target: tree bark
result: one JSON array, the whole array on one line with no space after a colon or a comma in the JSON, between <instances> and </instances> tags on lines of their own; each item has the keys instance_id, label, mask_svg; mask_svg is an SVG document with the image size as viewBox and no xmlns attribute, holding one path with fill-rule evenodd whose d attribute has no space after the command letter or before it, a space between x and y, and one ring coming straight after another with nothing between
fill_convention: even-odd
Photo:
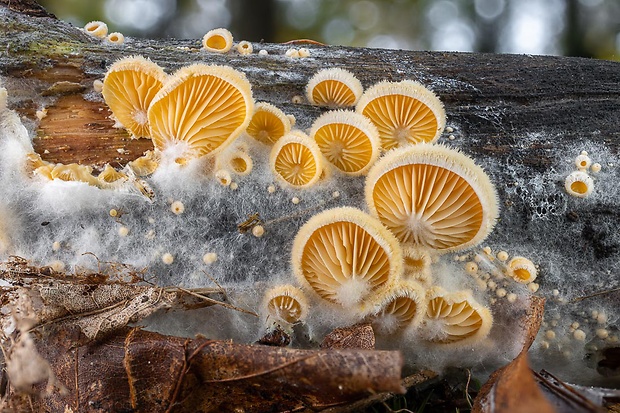
<instances>
[{"instance_id":1,"label":"tree bark","mask_svg":"<svg viewBox=\"0 0 620 413\"><path fill-rule=\"evenodd\" d=\"M438 141L461 149L483 165L496 185L502 210L499 224L487 242L497 246L527 244L540 265L542 294L549 296L554 289L565 288L569 299L579 301L570 312L587 311L593 299L607 304L618 302L620 250L620 192L617 185L620 175L617 169L620 129L620 64L608 61L564 57L403 51L325 46L311 43L293 44L254 43L255 54L244 56L234 52L222 55L209 53L201 49L200 40L152 40L128 38L123 46L107 44L52 16L31 1L0 0L0 83L8 89L10 107L22 115L24 123L36 135L33 141L35 149L45 160L65 163L78 162L100 167L105 164L122 165L153 147L149 140L131 140L125 130L113 128L109 110L99 95L93 91L93 82L102 79L107 69L118 58L139 54L149 58L170 72L195 61L232 66L246 74L253 87L254 99L274 104L297 119L296 127L306 130L323 110L305 101L305 85L314 72L327 67L343 67L355 73L366 88L381 80L415 79L432 89L445 105L449 128ZM596 162L601 162L603 169L596 182L600 186L594 201L583 202L568 196L564 191L563 177L575 169L573 159L586 148ZM311 54L309 58L291 59L284 55L290 47L307 47ZM47 109L47 116L39 121L35 112ZM256 53L259 49L268 51L268 56Z\"/></svg>"}]
</instances>

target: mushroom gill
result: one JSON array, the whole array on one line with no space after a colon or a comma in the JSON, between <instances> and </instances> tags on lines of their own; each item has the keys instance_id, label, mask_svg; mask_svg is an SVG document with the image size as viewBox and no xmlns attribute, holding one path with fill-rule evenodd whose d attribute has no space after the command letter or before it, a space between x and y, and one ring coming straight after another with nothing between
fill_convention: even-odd
<instances>
[{"instance_id":1,"label":"mushroom gill","mask_svg":"<svg viewBox=\"0 0 620 413\"><path fill-rule=\"evenodd\" d=\"M380 143L377 129L366 117L351 111L338 110L324 113L313 123L310 135L318 144L324 157L333 165L342 172L348 175L359 175L365 173L378 157Z\"/></svg>"},{"instance_id":2,"label":"mushroom gill","mask_svg":"<svg viewBox=\"0 0 620 413\"><path fill-rule=\"evenodd\" d=\"M390 335L411 328L416 328L422 320L424 315L426 306L425 294L425 290L419 283L412 281L400 281L396 286L385 293L378 301L378 311L371 316L373 327L376 332L381 335Z\"/></svg>"},{"instance_id":3,"label":"mushroom gill","mask_svg":"<svg viewBox=\"0 0 620 413\"><path fill-rule=\"evenodd\" d=\"M110 108L114 116L135 138L150 137L147 110L152 100L162 87L167 78L162 68L155 63L141 56L131 56L116 61L108 70L104 79L102 93L106 103Z\"/></svg>"},{"instance_id":4,"label":"mushroom gill","mask_svg":"<svg viewBox=\"0 0 620 413\"><path fill-rule=\"evenodd\" d=\"M309 81L306 88L306 95L308 99L313 105L334 107L343 107L354 106L360 98L363 92L363 88L360 81L350 72L346 70L338 68L330 68L321 70L314 75Z\"/></svg>"},{"instance_id":5,"label":"mushroom gill","mask_svg":"<svg viewBox=\"0 0 620 413\"><path fill-rule=\"evenodd\" d=\"M426 314L423 323L422 335L429 341L442 344L470 344L483 339L487 336L491 328L493 321L490 310L476 302L469 291L461 291L453 293L448 293L440 287L435 287L428 291L427 297L428 301Z\"/></svg>"},{"instance_id":6,"label":"mushroom gill","mask_svg":"<svg viewBox=\"0 0 620 413\"><path fill-rule=\"evenodd\" d=\"M300 283L316 293L319 297L347 308L363 309L374 308L374 302L365 302L371 295L389 288L402 273L402 254L397 240L380 222L356 208L343 207L323 211L313 217L301 227L293 242L292 255L293 270Z\"/></svg>"},{"instance_id":7,"label":"mushroom gill","mask_svg":"<svg viewBox=\"0 0 620 413\"><path fill-rule=\"evenodd\" d=\"M323 162L321 153L317 144L301 131L293 131L278 140L274 145L271 151L270 158L270 165L273 173L280 181L296 188L305 188L311 186L318 181L321 176L323 169Z\"/></svg>"},{"instance_id":8,"label":"mushroom gill","mask_svg":"<svg viewBox=\"0 0 620 413\"><path fill-rule=\"evenodd\" d=\"M246 130L246 133L255 139L265 144L271 145L284 135L290 132L291 128L291 122L285 113L272 104L261 102L255 105L254 113Z\"/></svg>"},{"instance_id":9,"label":"mushroom gill","mask_svg":"<svg viewBox=\"0 0 620 413\"><path fill-rule=\"evenodd\" d=\"M442 252L461 250L478 244L491 232L498 215L498 208L495 189L488 176L470 158L459 152L440 145L420 144L397 149L388 153L372 167L366 181L366 200L371 213L393 232L401 242L415 246Z\"/></svg>"},{"instance_id":10,"label":"mushroom gill","mask_svg":"<svg viewBox=\"0 0 620 413\"><path fill-rule=\"evenodd\" d=\"M268 316L287 323L292 324L302 321L307 317L308 307L307 301L302 291L298 288L288 284L275 287L266 292L263 302L263 310L266 310Z\"/></svg>"},{"instance_id":11,"label":"mushroom gill","mask_svg":"<svg viewBox=\"0 0 620 413\"><path fill-rule=\"evenodd\" d=\"M225 147L243 132L249 123L253 109L251 86L244 74L230 67L199 64L193 64L177 71L157 94L148 109L148 117L151 129L151 135L156 149L163 151L168 148L180 145L185 157L194 158L216 153Z\"/></svg>"},{"instance_id":12,"label":"mushroom gill","mask_svg":"<svg viewBox=\"0 0 620 413\"><path fill-rule=\"evenodd\" d=\"M419 83L411 80L406 80L399 82L381 81L364 92L356 107L356 111L369 118L378 128L383 150L388 150L402 145L423 142L433 142L439 137L445 126L445 113L442 102L429 90Z\"/></svg>"}]
</instances>

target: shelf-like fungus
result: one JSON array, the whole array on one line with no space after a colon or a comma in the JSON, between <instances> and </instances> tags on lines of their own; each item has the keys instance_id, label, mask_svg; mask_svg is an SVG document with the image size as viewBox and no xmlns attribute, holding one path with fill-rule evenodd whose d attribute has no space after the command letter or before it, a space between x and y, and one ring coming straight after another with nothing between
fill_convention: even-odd
<instances>
[{"instance_id":1,"label":"shelf-like fungus","mask_svg":"<svg viewBox=\"0 0 620 413\"><path fill-rule=\"evenodd\" d=\"M242 41L238 43L237 47L237 51L242 55L248 55L252 54L253 50L253 47L251 43L247 41Z\"/></svg>"},{"instance_id":2,"label":"shelf-like fungus","mask_svg":"<svg viewBox=\"0 0 620 413\"><path fill-rule=\"evenodd\" d=\"M514 279L520 283L526 284L532 282L536 279L537 275L537 270L535 266L532 261L524 257L518 256L510 260L507 266L508 270L508 274Z\"/></svg>"},{"instance_id":3,"label":"shelf-like fungus","mask_svg":"<svg viewBox=\"0 0 620 413\"><path fill-rule=\"evenodd\" d=\"M263 302L263 309L266 310L267 316L273 318L278 321L293 324L304 321L308 312L308 303L302 291L298 288L288 284L275 287L266 292Z\"/></svg>"},{"instance_id":4,"label":"shelf-like fungus","mask_svg":"<svg viewBox=\"0 0 620 413\"><path fill-rule=\"evenodd\" d=\"M314 75L309 81L306 88L306 95L310 103L320 106L339 107L346 107L355 106L363 92L363 88L360 81L350 72L346 70L338 68L331 68L321 70Z\"/></svg>"},{"instance_id":5,"label":"shelf-like fungus","mask_svg":"<svg viewBox=\"0 0 620 413\"><path fill-rule=\"evenodd\" d=\"M231 153L227 152L219 155L216 159L215 166L215 170L229 170L234 172L235 174L243 176L247 175L253 170L253 160L245 151L238 150Z\"/></svg>"},{"instance_id":6,"label":"shelf-like fungus","mask_svg":"<svg viewBox=\"0 0 620 413\"><path fill-rule=\"evenodd\" d=\"M230 31L224 28L218 28L208 31L204 36L202 42L203 48L209 51L219 53L225 53L229 51L232 47L233 43L233 37Z\"/></svg>"},{"instance_id":7,"label":"shelf-like fungus","mask_svg":"<svg viewBox=\"0 0 620 413\"><path fill-rule=\"evenodd\" d=\"M116 61L107 71L103 84L102 94L117 121L130 131L133 136L137 138L150 136L147 112L149 106L155 96L162 87L167 78L162 68L155 63L140 56L131 56Z\"/></svg>"},{"instance_id":8,"label":"shelf-like fungus","mask_svg":"<svg viewBox=\"0 0 620 413\"><path fill-rule=\"evenodd\" d=\"M265 102L260 102L255 105L254 113L246 130L246 133L255 139L267 145L271 145L284 135L290 132L291 128L291 122L284 112L273 105Z\"/></svg>"},{"instance_id":9,"label":"shelf-like fungus","mask_svg":"<svg viewBox=\"0 0 620 413\"><path fill-rule=\"evenodd\" d=\"M124 35L122 33L118 32L114 32L109 34L108 34L106 38L106 41L112 44L121 45L124 43L125 39Z\"/></svg>"},{"instance_id":10,"label":"shelf-like fungus","mask_svg":"<svg viewBox=\"0 0 620 413\"><path fill-rule=\"evenodd\" d=\"M98 186L98 181L96 177L92 175L92 167L73 163L68 165L61 164L57 164L51 169L50 174L51 179L57 180L83 182L93 186Z\"/></svg>"},{"instance_id":11,"label":"shelf-like fungus","mask_svg":"<svg viewBox=\"0 0 620 413\"><path fill-rule=\"evenodd\" d=\"M108 33L108 29L107 24L101 21L91 21L84 26L84 31L88 34L92 36L97 38L102 39L106 37Z\"/></svg>"},{"instance_id":12,"label":"shelf-like fungus","mask_svg":"<svg viewBox=\"0 0 620 413\"><path fill-rule=\"evenodd\" d=\"M575 171L568 175L565 180L565 189L567 193L573 196L580 198L584 198L588 196L593 192L594 188L594 182L592 178L585 172L581 171Z\"/></svg>"},{"instance_id":13,"label":"shelf-like fungus","mask_svg":"<svg viewBox=\"0 0 620 413\"><path fill-rule=\"evenodd\" d=\"M381 81L364 92L356 107L356 111L367 117L377 126L381 140L382 148L388 150L406 144L413 144L423 142L433 142L439 137L445 126L445 111L443 105L436 95L419 83L411 80L398 82Z\"/></svg>"},{"instance_id":14,"label":"shelf-like fungus","mask_svg":"<svg viewBox=\"0 0 620 413\"><path fill-rule=\"evenodd\" d=\"M440 145L419 144L397 149L388 153L372 167L367 178L365 191L367 204L372 214L380 219L397 237L401 242L442 252L461 250L478 244L491 232L498 215L497 195L494 187L489 178L473 160L459 152Z\"/></svg>"},{"instance_id":15,"label":"shelf-like fungus","mask_svg":"<svg viewBox=\"0 0 620 413\"><path fill-rule=\"evenodd\" d=\"M162 151L172 147L176 148L175 153L182 152L181 158L194 158L218 152L240 135L247 126L253 112L253 102L251 86L244 74L230 67L199 64L193 64L177 71L157 94L148 109L148 118L155 147Z\"/></svg>"},{"instance_id":16,"label":"shelf-like fungus","mask_svg":"<svg viewBox=\"0 0 620 413\"><path fill-rule=\"evenodd\" d=\"M448 293L440 287L435 287L427 292L427 309L423 324L423 336L429 341L444 344L456 343L463 344L470 344L484 339L488 334L491 328L493 320L490 310L476 302L469 291L461 291L453 293Z\"/></svg>"},{"instance_id":17,"label":"shelf-like fungus","mask_svg":"<svg viewBox=\"0 0 620 413\"><path fill-rule=\"evenodd\" d=\"M377 301L378 305L378 309L371 317L374 330L381 335L390 335L406 329L416 328L422 321L426 309L425 290L421 285L413 281L401 281L394 287L384 293Z\"/></svg>"},{"instance_id":18,"label":"shelf-like fungus","mask_svg":"<svg viewBox=\"0 0 620 413\"><path fill-rule=\"evenodd\" d=\"M402 273L402 254L398 240L378 220L355 208L343 207L323 211L313 217L301 227L294 240L292 251L292 262L294 273L301 284L315 293L321 298L348 308L367 310L374 308L375 302L365 302L369 296L392 286Z\"/></svg>"},{"instance_id":19,"label":"shelf-like fungus","mask_svg":"<svg viewBox=\"0 0 620 413\"><path fill-rule=\"evenodd\" d=\"M122 183L128 180L127 175L121 172L115 170L110 164L106 164L103 170L97 177L98 181L100 182L100 186L105 187L111 186Z\"/></svg>"},{"instance_id":20,"label":"shelf-like fungus","mask_svg":"<svg viewBox=\"0 0 620 413\"><path fill-rule=\"evenodd\" d=\"M144 155L128 163L129 168L138 176L144 176L151 175L157 168L159 164L159 156L153 151L146 151Z\"/></svg>"},{"instance_id":21,"label":"shelf-like fungus","mask_svg":"<svg viewBox=\"0 0 620 413\"><path fill-rule=\"evenodd\" d=\"M301 131L293 131L278 140L274 145L271 151L269 163L272 171L277 178L282 182L297 188L305 188L311 186L317 182L321 176L323 168L323 160L321 152L317 144Z\"/></svg>"},{"instance_id":22,"label":"shelf-like fungus","mask_svg":"<svg viewBox=\"0 0 620 413\"><path fill-rule=\"evenodd\" d=\"M366 172L378 157L380 144L378 132L375 126L364 116L351 111L338 110L324 113L312 125L310 136L316 141L324 156L329 162L342 172L348 175L359 175Z\"/></svg>"}]
</instances>

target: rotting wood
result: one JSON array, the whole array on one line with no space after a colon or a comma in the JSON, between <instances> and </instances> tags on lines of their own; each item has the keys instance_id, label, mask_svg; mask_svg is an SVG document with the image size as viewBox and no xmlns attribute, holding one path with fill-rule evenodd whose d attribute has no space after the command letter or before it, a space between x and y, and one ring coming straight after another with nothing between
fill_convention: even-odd
<instances>
[{"instance_id":1,"label":"rotting wood","mask_svg":"<svg viewBox=\"0 0 620 413\"><path fill-rule=\"evenodd\" d=\"M109 162L116 166L134 158L150 145L149 140L131 141L123 130L110 128L109 113L104 103L93 95L86 101L83 96L92 92L93 82L101 78L114 59L132 54L141 54L154 60L170 72L188 63L200 61L231 65L246 73L253 85L255 99L269 101L297 117L299 127L308 127L321 110L306 104L292 104L292 96L303 95L306 80L318 69L327 66L341 66L353 69L366 87L382 79L416 79L431 87L445 103L449 118L448 125L458 125L456 144L481 159L493 159L499 164L521 163L527 166L530 173L535 174L555 165L554 153L579 144L583 139L604 146L611 154L618 155L620 104L620 68L618 63L595 60L556 57L391 51L308 45L312 58L294 60L283 57L287 45L263 44L270 56L211 55L201 52L198 40L168 40L162 41L131 39L125 46L113 47L90 38L68 24L56 20L36 7L34 2L0 0L0 75L11 96L10 106L21 113L27 126L36 131L35 148L45 159L56 162L81 162L99 166ZM589 211L579 211L576 222L586 223L602 215L620 221L617 205L597 205ZM604 258L616 259L619 253L606 245L598 228L592 236L584 236L582 248L587 252L590 247L610 254ZM499 188L512 183L508 173L492 171ZM43 107L48 108L48 117L39 123L34 113ZM523 228L513 219L513 227L503 229L504 233ZM503 197L507 214L514 213L510 206L511 200ZM525 146L521 140L524 136L535 136Z\"/></svg>"}]
</instances>

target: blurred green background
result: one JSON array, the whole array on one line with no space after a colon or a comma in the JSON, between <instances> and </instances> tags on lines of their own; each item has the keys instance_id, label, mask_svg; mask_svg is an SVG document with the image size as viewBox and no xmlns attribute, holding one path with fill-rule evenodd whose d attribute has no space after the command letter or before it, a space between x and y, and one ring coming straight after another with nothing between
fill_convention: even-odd
<instances>
[{"instance_id":1,"label":"blurred green background","mask_svg":"<svg viewBox=\"0 0 620 413\"><path fill-rule=\"evenodd\" d=\"M620 60L620 0L314 0L40 0L41 4L60 18L81 27L90 20L104 20L112 31L119 31L128 36L156 38L165 37L188 38L201 38L209 29L226 26L233 34L235 40L282 42L294 39L308 38L328 44L416 50L434 50L564 55Z\"/></svg>"}]
</instances>

